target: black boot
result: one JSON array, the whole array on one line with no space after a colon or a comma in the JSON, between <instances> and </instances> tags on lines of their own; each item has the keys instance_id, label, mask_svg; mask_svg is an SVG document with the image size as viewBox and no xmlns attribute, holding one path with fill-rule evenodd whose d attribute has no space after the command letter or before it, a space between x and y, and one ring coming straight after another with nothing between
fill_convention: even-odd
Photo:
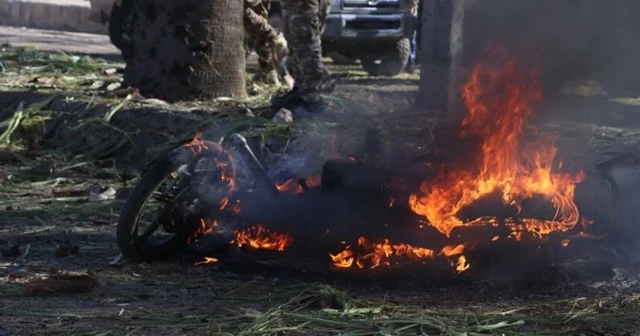
<instances>
[{"instance_id":1,"label":"black boot","mask_svg":"<svg viewBox=\"0 0 640 336\"><path fill-rule=\"evenodd\" d=\"M314 114L321 113L325 111L327 107L327 105L325 101L319 93L310 93L301 96L303 101L301 107L307 111Z\"/></svg>"},{"instance_id":2,"label":"black boot","mask_svg":"<svg viewBox=\"0 0 640 336\"><path fill-rule=\"evenodd\" d=\"M281 96L271 98L271 103L274 109L284 108L291 108L298 105L302 104L303 100L297 87L294 87L292 90Z\"/></svg>"}]
</instances>

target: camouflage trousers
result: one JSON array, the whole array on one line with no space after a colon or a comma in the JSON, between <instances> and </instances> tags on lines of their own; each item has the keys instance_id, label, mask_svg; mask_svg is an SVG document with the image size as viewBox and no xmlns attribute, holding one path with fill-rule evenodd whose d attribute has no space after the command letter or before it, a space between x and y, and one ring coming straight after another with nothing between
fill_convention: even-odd
<instances>
[{"instance_id":1,"label":"camouflage trousers","mask_svg":"<svg viewBox=\"0 0 640 336\"><path fill-rule=\"evenodd\" d=\"M295 81L296 89L302 93L317 93L322 85L323 77L327 72L322 63L321 37L325 27L327 17L330 10L331 0L281 0L283 24L283 30L290 52L287 61L287 67Z\"/></svg>"},{"instance_id":2,"label":"camouflage trousers","mask_svg":"<svg viewBox=\"0 0 640 336\"><path fill-rule=\"evenodd\" d=\"M244 0L244 19L245 31L255 44L255 50L259 59L259 72L258 76L264 76L273 71L276 67L286 56L288 52L286 41L282 35L280 34L269 24L268 19L270 4L270 0Z\"/></svg>"}]
</instances>

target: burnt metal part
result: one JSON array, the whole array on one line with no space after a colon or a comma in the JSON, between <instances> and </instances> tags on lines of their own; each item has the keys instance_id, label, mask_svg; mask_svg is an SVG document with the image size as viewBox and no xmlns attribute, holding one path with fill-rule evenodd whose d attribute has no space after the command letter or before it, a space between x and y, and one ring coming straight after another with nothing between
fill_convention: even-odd
<instances>
[{"instance_id":1,"label":"burnt metal part","mask_svg":"<svg viewBox=\"0 0 640 336\"><path fill-rule=\"evenodd\" d=\"M266 170L260 161L253 152L249 146L245 138L242 135L235 133L230 136L230 141L238 147L246 160L245 161L251 171L256 176L254 176L263 186L274 200L278 201L280 197L280 193L276 187L274 182L268 175Z\"/></svg>"},{"instance_id":2,"label":"burnt metal part","mask_svg":"<svg viewBox=\"0 0 640 336\"><path fill-rule=\"evenodd\" d=\"M567 238L569 239L586 240L602 240L608 238L615 229L617 225L618 217L620 209L619 208L619 187L617 182L608 172L602 171L597 171L591 174L595 175L607 182L611 190L611 207L609 211L609 217L607 220L605 232L599 235L586 235L578 233Z\"/></svg>"},{"instance_id":3,"label":"burnt metal part","mask_svg":"<svg viewBox=\"0 0 640 336\"><path fill-rule=\"evenodd\" d=\"M405 197L398 196L394 206L389 206L389 200L399 190L395 188L387 189L380 188L380 182L385 180L385 174L352 160L336 160L327 161L324 166L321 187L309 189L300 194L282 194L280 205L273 209L267 209L262 202L248 195L240 197L249 201L243 201L244 208L251 209L250 213L243 212L239 214L243 222L252 223L259 222L273 230L288 230L295 238L298 246L304 249L325 248L336 241L344 240L353 241L362 235L372 239L388 238L391 242L401 242L418 246L424 246L437 250L442 249L445 245L490 242L496 235L505 239L513 233L511 228L504 223L508 217L518 222L518 214L505 210L498 198L491 202L494 211L484 215L498 216L498 226L487 225L456 227L448 239L429 224L420 229L417 224L424 222L424 218L412 212ZM580 234L583 228L580 222L573 229L565 232L554 232L540 239L534 232L522 232L522 239L534 245L548 243L558 245L563 239L605 239L607 234L592 236ZM615 226L618 195L615 182L606 174L588 174L592 178L604 178L611 187L612 206L608 220L596 224L606 226L608 234ZM533 199L528 202L531 212L540 213L534 209L549 210L550 202L540 199ZM470 220L483 216L479 213L469 213ZM550 215L543 210L545 219Z\"/></svg>"}]
</instances>

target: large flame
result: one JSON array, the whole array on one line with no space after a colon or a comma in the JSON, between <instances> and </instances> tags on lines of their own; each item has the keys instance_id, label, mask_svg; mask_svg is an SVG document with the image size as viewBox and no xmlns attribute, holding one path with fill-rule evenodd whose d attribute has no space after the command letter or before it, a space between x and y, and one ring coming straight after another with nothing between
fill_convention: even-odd
<instances>
[{"instance_id":1,"label":"large flame","mask_svg":"<svg viewBox=\"0 0 640 336\"><path fill-rule=\"evenodd\" d=\"M458 226L487 223L486 219L467 222L458 217L459 211L482 197L499 191L504 204L520 209L522 201L535 195L542 195L554 205L556 212L552 220L525 219L520 223L511 225L514 231L528 231L540 235L547 234L553 231L567 231L579 221L579 213L574 200L575 185L584 179L583 173L571 174L552 172L557 149L551 137L538 137L535 142L523 143L522 138L526 124L532 115L533 109L543 99L539 83L539 69L520 62L501 49L491 54L493 61L500 60L504 62L483 62L475 66L468 81L462 88L462 96L468 113L462 122L460 134L462 140L477 141L480 155L476 169L469 169L461 165L453 166L437 180L423 183L420 194L410 195L409 205L415 213L425 216L434 227L447 236Z\"/></svg>"}]
</instances>

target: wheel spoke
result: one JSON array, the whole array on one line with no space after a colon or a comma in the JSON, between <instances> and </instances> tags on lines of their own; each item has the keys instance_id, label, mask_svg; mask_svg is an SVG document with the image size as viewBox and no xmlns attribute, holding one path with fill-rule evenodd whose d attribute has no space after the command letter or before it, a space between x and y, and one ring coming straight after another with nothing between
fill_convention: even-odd
<instances>
[{"instance_id":1,"label":"wheel spoke","mask_svg":"<svg viewBox=\"0 0 640 336\"><path fill-rule=\"evenodd\" d=\"M140 239L144 239L145 240L149 238L160 226L160 223L158 219L155 219L145 230L142 235L139 236Z\"/></svg>"}]
</instances>

